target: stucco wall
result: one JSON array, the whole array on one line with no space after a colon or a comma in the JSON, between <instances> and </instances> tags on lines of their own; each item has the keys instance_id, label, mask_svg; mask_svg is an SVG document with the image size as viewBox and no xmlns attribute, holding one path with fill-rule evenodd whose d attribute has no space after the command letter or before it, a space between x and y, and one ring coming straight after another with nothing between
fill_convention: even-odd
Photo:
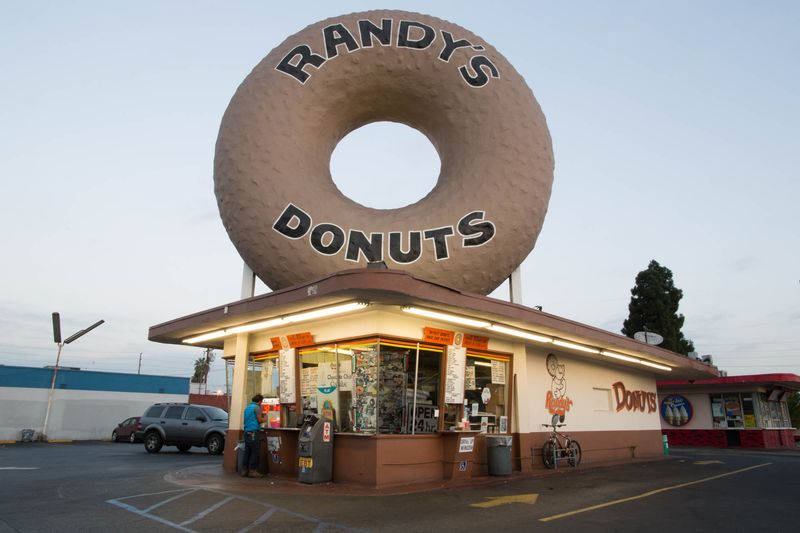
<instances>
[{"instance_id":1,"label":"stucco wall","mask_svg":"<svg viewBox=\"0 0 800 533\"><path fill-rule=\"evenodd\" d=\"M548 392L553 393L558 385L550 374L546 365L547 355L551 353L556 355L559 364L564 366L563 380L566 388L565 398L571 401L565 416L568 431L632 431L660 430L655 379L653 375L599 362L591 363L558 350L529 348L527 354L527 371L525 383L519 383L519 403L528 402L531 406L527 419L521 422L521 432L543 431L541 424L549 422L552 416L548 410L546 401ZM641 391L651 395L650 407L655 403L655 410L651 411L647 401L644 402L644 411L624 409L617 411L617 394L613 384L622 382L626 391Z\"/></svg>"},{"instance_id":2,"label":"stucco wall","mask_svg":"<svg viewBox=\"0 0 800 533\"><path fill-rule=\"evenodd\" d=\"M108 439L118 423L131 416L140 416L150 404L161 402L186 402L189 394L167 394L55 389L54 393L47 433L49 439L91 440ZM47 405L49 389L13 387L0 387L0 440L21 440L21 429L33 429L39 433L42 429Z\"/></svg>"}]
</instances>

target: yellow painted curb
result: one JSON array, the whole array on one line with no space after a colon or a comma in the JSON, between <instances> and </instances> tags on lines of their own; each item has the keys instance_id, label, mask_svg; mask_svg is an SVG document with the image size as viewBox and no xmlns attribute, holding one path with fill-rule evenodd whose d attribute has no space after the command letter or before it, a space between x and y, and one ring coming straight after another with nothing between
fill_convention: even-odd
<instances>
[{"instance_id":1,"label":"yellow painted curb","mask_svg":"<svg viewBox=\"0 0 800 533\"><path fill-rule=\"evenodd\" d=\"M55 439L51 439L46 442L51 443L72 443L73 441L69 439L60 439L62 440Z\"/></svg>"},{"instance_id":2,"label":"yellow painted curb","mask_svg":"<svg viewBox=\"0 0 800 533\"><path fill-rule=\"evenodd\" d=\"M0 440L0 444L14 444L18 441L12 440Z\"/></svg>"}]
</instances>

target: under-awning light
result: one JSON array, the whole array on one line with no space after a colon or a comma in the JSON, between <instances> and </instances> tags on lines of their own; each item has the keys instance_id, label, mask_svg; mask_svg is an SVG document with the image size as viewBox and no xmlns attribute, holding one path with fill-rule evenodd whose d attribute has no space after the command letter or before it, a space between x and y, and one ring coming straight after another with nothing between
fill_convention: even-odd
<instances>
[{"instance_id":1,"label":"under-awning light","mask_svg":"<svg viewBox=\"0 0 800 533\"><path fill-rule=\"evenodd\" d=\"M638 363L640 360L636 358L604 350L600 352L605 356L629 362Z\"/></svg>"},{"instance_id":2,"label":"under-awning light","mask_svg":"<svg viewBox=\"0 0 800 533\"><path fill-rule=\"evenodd\" d=\"M284 322L291 323L320 318L362 309L368 305L362 302L351 302L349 303L340 305L291 315L283 318Z\"/></svg>"},{"instance_id":3,"label":"under-awning light","mask_svg":"<svg viewBox=\"0 0 800 533\"><path fill-rule=\"evenodd\" d=\"M549 343L554 342L552 338L525 331L494 324L493 324L486 329L502 333L543 343Z\"/></svg>"},{"instance_id":4,"label":"under-awning light","mask_svg":"<svg viewBox=\"0 0 800 533\"><path fill-rule=\"evenodd\" d=\"M563 347L585 352L590 353L599 354L600 350L583 345L557 339L553 340L553 344Z\"/></svg>"},{"instance_id":5,"label":"under-awning light","mask_svg":"<svg viewBox=\"0 0 800 533\"><path fill-rule=\"evenodd\" d=\"M183 343L192 344L204 341L218 338L223 337L227 334L225 329L211 332L197 336L185 339L182 341Z\"/></svg>"},{"instance_id":6,"label":"under-awning light","mask_svg":"<svg viewBox=\"0 0 800 533\"><path fill-rule=\"evenodd\" d=\"M488 328L492 325L489 322L460 316L437 312L415 307L402 307L401 309L405 312L417 315L440 320L473 327L478 328Z\"/></svg>"},{"instance_id":7,"label":"under-awning light","mask_svg":"<svg viewBox=\"0 0 800 533\"><path fill-rule=\"evenodd\" d=\"M194 344L205 341L224 337L235 334L262 330L298 322L340 314L365 308L369 304L361 302L350 302L348 303L339 305L296 314L283 317L278 317L262 321L214 331L197 336L185 339L181 342L188 344Z\"/></svg>"},{"instance_id":8,"label":"under-awning light","mask_svg":"<svg viewBox=\"0 0 800 533\"><path fill-rule=\"evenodd\" d=\"M663 365L644 360L639 360L638 362L643 365L662 370L666 371L670 371L673 369L669 367L664 365Z\"/></svg>"}]
</instances>

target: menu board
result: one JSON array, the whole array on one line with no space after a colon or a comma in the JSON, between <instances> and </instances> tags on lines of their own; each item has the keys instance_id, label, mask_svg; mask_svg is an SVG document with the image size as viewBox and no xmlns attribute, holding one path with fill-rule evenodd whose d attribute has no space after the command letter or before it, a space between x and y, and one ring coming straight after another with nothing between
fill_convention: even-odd
<instances>
[{"instance_id":1,"label":"menu board","mask_svg":"<svg viewBox=\"0 0 800 533\"><path fill-rule=\"evenodd\" d=\"M317 367L306 367L301 369L301 397L308 397L316 394L318 369Z\"/></svg>"},{"instance_id":2,"label":"menu board","mask_svg":"<svg viewBox=\"0 0 800 533\"><path fill-rule=\"evenodd\" d=\"M465 374L466 368L466 349L448 345L445 387L445 403L450 404L462 404L464 397Z\"/></svg>"},{"instance_id":3,"label":"menu board","mask_svg":"<svg viewBox=\"0 0 800 533\"><path fill-rule=\"evenodd\" d=\"M474 366L467 366L466 371L465 390L473 390L477 388L476 381L476 375Z\"/></svg>"},{"instance_id":4,"label":"menu board","mask_svg":"<svg viewBox=\"0 0 800 533\"><path fill-rule=\"evenodd\" d=\"M493 360L491 362L491 380L492 384L505 385L506 383L505 363L501 361Z\"/></svg>"},{"instance_id":5,"label":"menu board","mask_svg":"<svg viewBox=\"0 0 800 533\"><path fill-rule=\"evenodd\" d=\"M279 355L279 394L281 403L296 403L296 390L295 386L296 372L295 368L296 358L296 353L294 348L280 350Z\"/></svg>"}]
</instances>

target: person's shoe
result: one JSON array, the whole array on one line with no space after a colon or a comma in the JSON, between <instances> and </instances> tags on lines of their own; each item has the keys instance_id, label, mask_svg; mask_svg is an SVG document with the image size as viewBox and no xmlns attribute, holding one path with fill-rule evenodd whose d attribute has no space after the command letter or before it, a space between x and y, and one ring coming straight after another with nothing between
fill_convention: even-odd
<instances>
[{"instance_id":1,"label":"person's shoe","mask_svg":"<svg viewBox=\"0 0 800 533\"><path fill-rule=\"evenodd\" d=\"M248 473L247 477L256 478L261 478L265 477L264 475L259 472L255 471L252 471Z\"/></svg>"}]
</instances>

